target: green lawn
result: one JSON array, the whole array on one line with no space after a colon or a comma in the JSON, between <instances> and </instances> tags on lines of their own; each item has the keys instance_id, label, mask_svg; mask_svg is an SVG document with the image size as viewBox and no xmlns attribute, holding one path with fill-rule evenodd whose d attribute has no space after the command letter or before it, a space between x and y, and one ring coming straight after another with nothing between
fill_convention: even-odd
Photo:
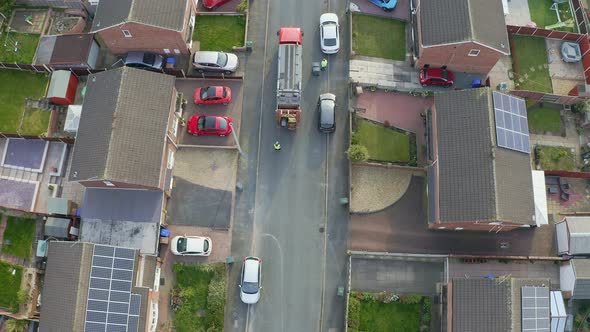
<instances>
[{"instance_id":1,"label":"green lawn","mask_svg":"<svg viewBox=\"0 0 590 332\"><path fill-rule=\"evenodd\" d=\"M360 326L359 331L383 332L418 332L420 327L421 313L421 304L403 304L398 302L385 304L377 301L371 302L362 301L361 305Z\"/></svg>"},{"instance_id":2,"label":"green lawn","mask_svg":"<svg viewBox=\"0 0 590 332\"><path fill-rule=\"evenodd\" d=\"M4 234L4 242L2 248L2 253L13 255L26 259L30 259L32 248L33 240L35 232L36 221L35 219L17 218L19 217L7 216L7 225ZM10 239L10 244L5 243Z\"/></svg>"},{"instance_id":3,"label":"green lawn","mask_svg":"<svg viewBox=\"0 0 590 332\"><path fill-rule=\"evenodd\" d=\"M527 113L529 129L532 132L542 134L548 132L552 133L557 134L561 133L561 122L560 113L559 109L553 108L546 105L535 104L531 106L527 106Z\"/></svg>"},{"instance_id":4,"label":"green lawn","mask_svg":"<svg viewBox=\"0 0 590 332\"><path fill-rule=\"evenodd\" d=\"M367 148L370 160L389 162L410 162L410 135L392 129L361 118L356 118L356 128L355 133L358 137L359 143Z\"/></svg>"},{"instance_id":5,"label":"green lawn","mask_svg":"<svg viewBox=\"0 0 590 332\"><path fill-rule=\"evenodd\" d=\"M10 70L0 70L0 81L5 83L0 85L0 117L0 132L11 133L20 133L24 135L37 135L46 131L49 123L49 118L50 112L43 112L39 111L29 112L25 116L23 128L19 130L20 123L24 108L26 97L35 98L39 98L43 97L48 83L48 79L46 75L26 71Z\"/></svg>"},{"instance_id":6,"label":"green lawn","mask_svg":"<svg viewBox=\"0 0 590 332\"><path fill-rule=\"evenodd\" d=\"M544 28L550 25L556 24L558 21L556 12L550 8L553 3L553 0L528 0L529 10L532 21L536 23L539 28ZM552 29L554 30L574 32L575 20L572 16L569 5L569 3L558 4L559 15L562 22L568 23L568 26Z\"/></svg>"},{"instance_id":7,"label":"green lawn","mask_svg":"<svg viewBox=\"0 0 590 332\"><path fill-rule=\"evenodd\" d=\"M575 157L569 148L549 146L536 146L535 156L538 156L538 161L540 166L542 170L554 170L575 171Z\"/></svg>"},{"instance_id":8,"label":"green lawn","mask_svg":"<svg viewBox=\"0 0 590 332\"><path fill-rule=\"evenodd\" d=\"M187 265L176 263L173 268L176 275L176 286L175 291L178 295L172 296L179 299L181 304L178 308L173 308L175 312L175 321L174 319L175 330L180 332L187 331L223 331L225 301L226 279L226 272L224 263L211 264Z\"/></svg>"},{"instance_id":9,"label":"green lawn","mask_svg":"<svg viewBox=\"0 0 590 332\"><path fill-rule=\"evenodd\" d=\"M19 33L13 32L8 33L4 32L0 37L0 62L24 64L32 64L33 60L40 37L40 35L36 34Z\"/></svg>"},{"instance_id":10,"label":"green lawn","mask_svg":"<svg viewBox=\"0 0 590 332\"><path fill-rule=\"evenodd\" d=\"M513 36L515 52L514 56L518 64L518 78L515 82L521 90L525 90L552 93L552 86L548 68L547 52L544 38L518 35Z\"/></svg>"},{"instance_id":11,"label":"green lawn","mask_svg":"<svg viewBox=\"0 0 590 332\"><path fill-rule=\"evenodd\" d=\"M405 60L406 52L406 35L405 31L406 23L393 19L355 13L352 15L352 35L353 51L357 54L362 55L402 61Z\"/></svg>"},{"instance_id":12,"label":"green lawn","mask_svg":"<svg viewBox=\"0 0 590 332\"><path fill-rule=\"evenodd\" d=\"M200 50L207 51L232 51L232 47L236 46L239 47L244 45L245 27L245 16L231 16L209 15L199 15L196 19L195 29L191 40L200 42Z\"/></svg>"},{"instance_id":13,"label":"green lawn","mask_svg":"<svg viewBox=\"0 0 590 332\"><path fill-rule=\"evenodd\" d=\"M17 312L19 308L17 294L20 289L22 276L22 267L12 265L8 263L0 261L0 285L3 285L0 288L0 307L5 308L13 312ZM16 271L13 276L13 270L17 270Z\"/></svg>"}]
</instances>

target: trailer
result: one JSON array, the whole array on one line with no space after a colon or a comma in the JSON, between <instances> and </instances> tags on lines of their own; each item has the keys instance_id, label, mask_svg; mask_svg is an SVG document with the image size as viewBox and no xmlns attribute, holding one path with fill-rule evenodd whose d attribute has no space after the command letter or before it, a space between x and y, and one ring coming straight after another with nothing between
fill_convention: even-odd
<instances>
[{"instance_id":1,"label":"trailer","mask_svg":"<svg viewBox=\"0 0 590 332\"><path fill-rule=\"evenodd\" d=\"M300 106L301 102L302 82L302 41L303 33L300 27L283 27L278 31L279 39L278 62L277 96L276 120L279 125L290 130L296 129L301 117L301 110Z\"/></svg>"}]
</instances>

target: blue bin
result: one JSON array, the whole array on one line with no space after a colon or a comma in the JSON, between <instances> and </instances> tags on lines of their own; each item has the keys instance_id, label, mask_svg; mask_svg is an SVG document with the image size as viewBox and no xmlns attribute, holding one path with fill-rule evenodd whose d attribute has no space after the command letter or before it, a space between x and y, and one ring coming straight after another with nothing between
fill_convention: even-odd
<instances>
[{"instance_id":1,"label":"blue bin","mask_svg":"<svg viewBox=\"0 0 590 332\"><path fill-rule=\"evenodd\" d=\"M481 83L481 79L473 79L471 85L472 88L478 88L482 86Z\"/></svg>"},{"instance_id":2,"label":"blue bin","mask_svg":"<svg viewBox=\"0 0 590 332\"><path fill-rule=\"evenodd\" d=\"M172 67L174 67L175 63L175 58L173 57L168 57L166 60L166 64Z\"/></svg>"},{"instance_id":3,"label":"blue bin","mask_svg":"<svg viewBox=\"0 0 590 332\"><path fill-rule=\"evenodd\" d=\"M170 235L170 231L166 229L162 228L161 228L160 232L160 236L165 237L169 237Z\"/></svg>"}]
</instances>

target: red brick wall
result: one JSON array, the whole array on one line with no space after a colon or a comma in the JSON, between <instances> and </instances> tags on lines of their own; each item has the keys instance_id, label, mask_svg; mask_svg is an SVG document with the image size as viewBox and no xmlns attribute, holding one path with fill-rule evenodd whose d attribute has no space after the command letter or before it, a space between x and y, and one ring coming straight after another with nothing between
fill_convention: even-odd
<instances>
[{"instance_id":1,"label":"red brick wall","mask_svg":"<svg viewBox=\"0 0 590 332\"><path fill-rule=\"evenodd\" d=\"M430 47L427 48L420 46L420 57L416 62L416 67L420 68L427 64L433 67L440 67L446 65L451 71L473 73L488 74L494 65L495 65L502 55L501 53L476 43L470 42L465 43ZM479 56L468 56L470 49L476 49L480 50Z\"/></svg>"},{"instance_id":2,"label":"red brick wall","mask_svg":"<svg viewBox=\"0 0 590 332\"><path fill-rule=\"evenodd\" d=\"M188 54L190 53L184 37L185 31L179 32L136 23L127 23L122 25L113 27L100 31L99 34L103 41L113 54L117 55L121 55L131 51L143 51L156 53L165 55L164 49L169 49L172 55L174 55L174 49L178 49L183 54ZM122 30L127 30L131 33L131 37L125 37Z\"/></svg>"}]
</instances>

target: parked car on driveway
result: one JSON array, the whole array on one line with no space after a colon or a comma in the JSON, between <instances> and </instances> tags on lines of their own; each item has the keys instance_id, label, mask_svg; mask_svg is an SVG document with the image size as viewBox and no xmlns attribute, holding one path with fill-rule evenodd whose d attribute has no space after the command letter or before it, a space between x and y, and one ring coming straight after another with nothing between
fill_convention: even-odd
<instances>
[{"instance_id":1,"label":"parked car on driveway","mask_svg":"<svg viewBox=\"0 0 590 332\"><path fill-rule=\"evenodd\" d=\"M320 16L320 35L321 49L323 53L328 54L336 54L339 50L339 31L338 16L333 13L325 13Z\"/></svg>"},{"instance_id":2,"label":"parked car on driveway","mask_svg":"<svg viewBox=\"0 0 590 332\"><path fill-rule=\"evenodd\" d=\"M159 54L150 53L146 52L130 52L126 54L123 60L124 65L130 67L141 68L155 70L162 70L164 63L164 57Z\"/></svg>"},{"instance_id":3,"label":"parked car on driveway","mask_svg":"<svg viewBox=\"0 0 590 332\"><path fill-rule=\"evenodd\" d=\"M226 136L232 132L232 126L231 128L232 119L227 116L196 115L194 115L188 120L187 127L188 133L196 136L207 135Z\"/></svg>"},{"instance_id":4,"label":"parked car on driveway","mask_svg":"<svg viewBox=\"0 0 590 332\"><path fill-rule=\"evenodd\" d=\"M240 286L240 297L242 301L247 304L253 304L258 302L260 298L261 286L261 268L262 260L257 257L251 257L251 256L244 259L242 267L239 288Z\"/></svg>"},{"instance_id":5,"label":"parked car on driveway","mask_svg":"<svg viewBox=\"0 0 590 332\"><path fill-rule=\"evenodd\" d=\"M326 93L320 95L318 103L318 127L321 132L327 133L331 133L335 131L335 102L336 96L331 93Z\"/></svg>"},{"instance_id":6,"label":"parked car on driveway","mask_svg":"<svg viewBox=\"0 0 590 332\"><path fill-rule=\"evenodd\" d=\"M372 3L379 7L385 11L389 11L393 10L396 6L397 4L397 0L368 0Z\"/></svg>"},{"instance_id":7,"label":"parked car on driveway","mask_svg":"<svg viewBox=\"0 0 590 332\"><path fill-rule=\"evenodd\" d=\"M210 51L199 51L194 54L193 63L193 67L200 73L209 71L210 72L222 72L226 74L230 74L236 71L238 64L238 59L236 55L231 53L220 52Z\"/></svg>"},{"instance_id":8,"label":"parked car on driveway","mask_svg":"<svg viewBox=\"0 0 590 332\"><path fill-rule=\"evenodd\" d=\"M207 9L212 10L210 9L215 9L220 6L232 0L203 0L203 6Z\"/></svg>"},{"instance_id":9,"label":"parked car on driveway","mask_svg":"<svg viewBox=\"0 0 590 332\"><path fill-rule=\"evenodd\" d=\"M453 72L444 68L423 68L419 74L419 81L422 86L436 86L449 87L454 84L454 76Z\"/></svg>"},{"instance_id":10,"label":"parked car on driveway","mask_svg":"<svg viewBox=\"0 0 590 332\"><path fill-rule=\"evenodd\" d=\"M211 252L212 247L212 243L210 237L190 236L183 235L185 236L177 236L172 239L171 244L171 250L174 255L185 256L209 256Z\"/></svg>"},{"instance_id":11,"label":"parked car on driveway","mask_svg":"<svg viewBox=\"0 0 590 332\"><path fill-rule=\"evenodd\" d=\"M194 97L194 103L204 105L219 104L228 105L231 101L231 89L226 86L208 86L206 87L200 87L195 90Z\"/></svg>"}]
</instances>

